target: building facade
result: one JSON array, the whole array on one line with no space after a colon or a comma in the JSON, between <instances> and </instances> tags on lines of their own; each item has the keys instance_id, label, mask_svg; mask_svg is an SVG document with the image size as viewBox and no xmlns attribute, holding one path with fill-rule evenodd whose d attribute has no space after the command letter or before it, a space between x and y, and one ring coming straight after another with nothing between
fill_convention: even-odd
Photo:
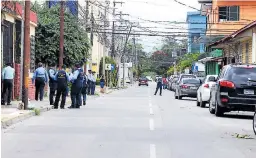
<instances>
[{"instance_id":1,"label":"building facade","mask_svg":"<svg viewBox=\"0 0 256 158\"><path fill-rule=\"evenodd\" d=\"M21 94L20 95L21 75L22 71L21 62L21 43L22 21L22 6L20 3L13 1L2 1L1 4L1 17L2 15L1 24L2 30L1 45L1 67L3 68L4 67L6 63L12 63L15 69L14 87L13 94L13 98L18 99ZM35 68L35 30L37 26L37 16L35 12L31 11L30 12L30 40L31 50L30 54L31 58L30 61L30 77L32 77L32 73L34 72ZM31 80L29 80L29 97L30 99L34 99L35 91L34 87L31 82Z\"/></svg>"},{"instance_id":2,"label":"building facade","mask_svg":"<svg viewBox=\"0 0 256 158\"><path fill-rule=\"evenodd\" d=\"M204 51L204 43L202 43L199 39L204 36L205 36L206 30L206 17L201 15L200 12L188 12L187 14L188 32L189 37L188 38L188 53L199 53L197 52L203 53Z\"/></svg>"}]
</instances>

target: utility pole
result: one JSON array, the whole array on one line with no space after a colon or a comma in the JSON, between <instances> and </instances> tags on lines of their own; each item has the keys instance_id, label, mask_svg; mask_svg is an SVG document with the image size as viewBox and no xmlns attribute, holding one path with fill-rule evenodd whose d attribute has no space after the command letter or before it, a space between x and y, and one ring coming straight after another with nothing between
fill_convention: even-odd
<instances>
[{"instance_id":1,"label":"utility pole","mask_svg":"<svg viewBox=\"0 0 256 158\"><path fill-rule=\"evenodd\" d=\"M88 32L88 27L89 13L89 0L86 0L86 14L85 27L86 32ZM86 59L86 62L84 66L84 71L86 75L87 69L87 63L88 59Z\"/></svg>"},{"instance_id":2,"label":"utility pole","mask_svg":"<svg viewBox=\"0 0 256 158\"><path fill-rule=\"evenodd\" d=\"M25 1L25 19L24 26L25 24L24 35L24 47L23 70L23 97L24 109L26 110L28 107L28 96L29 78L30 60L30 0L26 0L28 1Z\"/></svg>"},{"instance_id":3,"label":"utility pole","mask_svg":"<svg viewBox=\"0 0 256 158\"><path fill-rule=\"evenodd\" d=\"M24 50L24 4L26 3L22 2L23 3L22 8L22 17L21 21L22 19L21 23L22 21L21 30L21 68L23 68L23 64L24 64L23 60ZM23 70L22 73L20 75L20 92L19 99L22 100L22 94L23 90L22 92L23 84Z\"/></svg>"},{"instance_id":4,"label":"utility pole","mask_svg":"<svg viewBox=\"0 0 256 158\"><path fill-rule=\"evenodd\" d=\"M105 72L106 71L105 68L106 63L105 62L106 51L107 49L106 50L107 44L107 37L105 32L103 36L104 36L104 43L103 58L103 70L102 71L104 72L102 72L104 80L106 79ZM104 29L106 29L107 25L106 23L107 19L107 12L108 6L108 2L109 1L105 0L106 6L104 10Z\"/></svg>"},{"instance_id":5,"label":"utility pole","mask_svg":"<svg viewBox=\"0 0 256 158\"><path fill-rule=\"evenodd\" d=\"M64 41L64 2L63 0L59 3L61 3L60 16L60 38L59 53L59 68L60 70L63 65L63 57Z\"/></svg>"},{"instance_id":6,"label":"utility pole","mask_svg":"<svg viewBox=\"0 0 256 158\"><path fill-rule=\"evenodd\" d=\"M133 26L131 24L127 37L126 35L126 40L124 45L123 56L122 54L123 60L123 88L125 85L125 57L126 47L131 31Z\"/></svg>"},{"instance_id":7,"label":"utility pole","mask_svg":"<svg viewBox=\"0 0 256 158\"><path fill-rule=\"evenodd\" d=\"M111 57L115 57L115 42L114 38L115 38L114 34L115 30L115 23L114 18L113 18L112 27L112 47L111 45L112 48L111 53ZM115 8L116 4L115 0L113 2L113 17L115 16Z\"/></svg>"}]
</instances>

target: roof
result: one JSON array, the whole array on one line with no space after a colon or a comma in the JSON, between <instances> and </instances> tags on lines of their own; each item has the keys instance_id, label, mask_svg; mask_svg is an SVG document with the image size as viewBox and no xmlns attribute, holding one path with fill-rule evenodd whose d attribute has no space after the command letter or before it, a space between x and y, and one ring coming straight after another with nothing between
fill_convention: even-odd
<instances>
[{"instance_id":1,"label":"roof","mask_svg":"<svg viewBox=\"0 0 256 158\"><path fill-rule=\"evenodd\" d=\"M216 45L223 42L227 41L234 38L240 34L253 27L256 27L256 21L253 21L253 22L238 30L226 37L221 39L221 40L215 42L209 45L210 46Z\"/></svg>"},{"instance_id":2,"label":"roof","mask_svg":"<svg viewBox=\"0 0 256 158\"><path fill-rule=\"evenodd\" d=\"M213 0L198 0L198 3L212 3Z\"/></svg>"}]
</instances>

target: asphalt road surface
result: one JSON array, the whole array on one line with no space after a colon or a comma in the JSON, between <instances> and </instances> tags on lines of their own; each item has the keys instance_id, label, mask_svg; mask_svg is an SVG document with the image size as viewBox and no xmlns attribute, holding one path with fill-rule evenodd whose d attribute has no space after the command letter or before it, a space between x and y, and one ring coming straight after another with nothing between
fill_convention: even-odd
<instances>
[{"instance_id":1,"label":"asphalt road surface","mask_svg":"<svg viewBox=\"0 0 256 158\"><path fill-rule=\"evenodd\" d=\"M230 114L222 118L218 118L210 114L207 108L204 109L197 107L194 99L184 98L184 100L175 100L173 93L167 90L163 90L163 96L153 96L156 84L152 82L149 87L145 86L138 87L137 85L121 91L116 91L111 94L88 101L88 105L80 109L53 110L36 117L31 118L2 131L2 158L256 158L256 138L253 133L252 128L252 113L236 113ZM251 139L243 139L235 137L236 133L240 135L250 135Z\"/></svg>"}]
</instances>

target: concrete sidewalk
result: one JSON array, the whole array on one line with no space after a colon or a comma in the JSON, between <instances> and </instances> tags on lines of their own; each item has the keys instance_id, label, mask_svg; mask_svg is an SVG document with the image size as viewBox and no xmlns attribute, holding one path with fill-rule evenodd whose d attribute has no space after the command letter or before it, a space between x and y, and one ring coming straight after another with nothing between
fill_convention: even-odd
<instances>
[{"instance_id":1,"label":"concrete sidewalk","mask_svg":"<svg viewBox=\"0 0 256 158\"><path fill-rule=\"evenodd\" d=\"M2 128L6 128L9 126L18 122L20 122L30 117L35 116L38 112L40 115L40 113L48 111L52 109L52 107L53 106L49 105L49 98L45 96L44 101L30 101L30 105L32 105L33 109L31 107L31 110L19 110L19 103L22 101L12 101L11 104L13 105L9 106L1 106L1 118ZM96 91L94 96L88 95L87 98L88 100L92 99L109 94L116 90L118 89L112 89L106 88L106 92L103 94L104 93L100 93L100 87L98 86L96 86ZM71 98L69 97L67 97L66 103L66 107L69 107L71 104Z\"/></svg>"}]
</instances>

